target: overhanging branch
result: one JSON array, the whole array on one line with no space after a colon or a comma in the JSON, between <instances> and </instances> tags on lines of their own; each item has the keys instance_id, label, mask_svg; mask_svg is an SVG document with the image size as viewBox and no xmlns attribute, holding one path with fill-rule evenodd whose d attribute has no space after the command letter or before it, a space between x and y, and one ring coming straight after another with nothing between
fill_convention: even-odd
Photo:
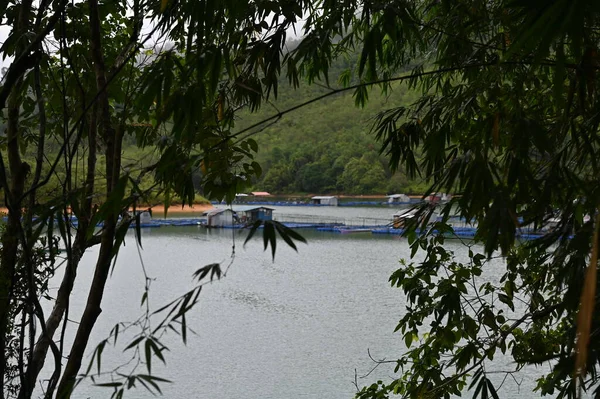
<instances>
[{"instance_id":1,"label":"overhanging branch","mask_svg":"<svg viewBox=\"0 0 600 399\"><path fill-rule=\"evenodd\" d=\"M28 70L34 67L39 56L38 48L41 43L54 27L58 21L63 7L66 3L66 0L63 0L58 8L55 12L49 19L47 24L44 28L25 49L21 54L10 66L5 76L4 82L0 91L0 111L4 109L6 105L6 101L18 79Z\"/></svg>"},{"instance_id":2,"label":"overhanging branch","mask_svg":"<svg viewBox=\"0 0 600 399\"><path fill-rule=\"evenodd\" d=\"M446 73L463 71L478 68L485 68L501 66L518 65L527 65L531 66L535 65L551 67L556 67L555 63L551 61L546 61L539 63L525 61L521 62L508 61L502 62L495 61L487 63L478 63L444 68L416 73L411 73L395 77L373 81L360 83L342 88L332 90L326 93L284 110L270 116L223 139L209 149L209 151L217 148L224 143L229 140L237 138L247 133L249 137L263 130L253 131L270 122L276 121L280 119L284 116L297 110L332 96L357 89L363 87L368 87L386 83L400 82L412 79ZM578 68L573 64L564 65L564 67L572 69Z\"/></svg>"}]
</instances>

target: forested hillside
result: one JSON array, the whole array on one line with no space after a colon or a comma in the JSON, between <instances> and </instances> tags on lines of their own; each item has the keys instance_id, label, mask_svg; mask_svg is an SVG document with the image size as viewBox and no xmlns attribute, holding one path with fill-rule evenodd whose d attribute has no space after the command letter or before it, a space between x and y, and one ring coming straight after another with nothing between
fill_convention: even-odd
<instances>
[{"instance_id":1,"label":"forested hillside","mask_svg":"<svg viewBox=\"0 0 600 399\"><path fill-rule=\"evenodd\" d=\"M383 95L378 88L369 92L369 100L364 108L357 107L351 92L340 93L289 113L254 136L259 145L258 161L263 169L262 175L254 184L255 189L279 193L320 193L375 194L398 192L421 193L426 189L424 182L408 180L402 172L392 174L387 164L387 159L379 154L380 145L369 131L375 114L384 109L412 103L416 98L416 94L410 91L406 85L397 85L394 90ZM338 60L330 70L330 88L322 83L315 83L309 86L305 85L295 91L288 83L281 83L277 99L271 104L264 104L259 113L241 116L237 124L238 128L242 128L340 87L336 80L350 63Z\"/></svg>"},{"instance_id":2,"label":"forested hillside","mask_svg":"<svg viewBox=\"0 0 600 399\"><path fill-rule=\"evenodd\" d=\"M267 124L251 131L260 148L256 159L264 172L253 183L253 188L279 194L302 193L342 193L346 194L423 193L427 185L421 181L409 180L402 171L393 174L384 155L379 154L380 145L370 131L374 116L382 110L412 103L418 96L405 85L397 83L392 91L383 94L377 87L368 92L369 99L364 108L356 106L352 91L336 94L287 114L275 123ZM257 113L244 112L239 114L236 125L238 131L280 112L303 103L341 87L337 79L350 67L356 64L356 56L345 60L339 59L330 67L329 84L318 82L295 89L286 81L280 82L278 96L270 103L264 103ZM138 148L135 136L125 135L123 146L124 163L141 169L157 161L158 154L152 145L143 149ZM64 180L64 173L57 171L52 176L48 185L41 189L41 196L49 196L60 188L60 182ZM75 156L75 173L83 176L85 169L83 158ZM51 159L60 147L51 142L46 145L46 153ZM148 198L151 203L162 202L163 193L157 192ZM26 150L25 159L31 163L35 158L35 148ZM149 174L139 183L147 190L153 183ZM202 171L198 170L194 173L196 190L200 190L198 183ZM44 174L48 172L50 164L46 163L43 167ZM104 159L102 155L97 158L103 168Z\"/></svg>"}]
</instances>

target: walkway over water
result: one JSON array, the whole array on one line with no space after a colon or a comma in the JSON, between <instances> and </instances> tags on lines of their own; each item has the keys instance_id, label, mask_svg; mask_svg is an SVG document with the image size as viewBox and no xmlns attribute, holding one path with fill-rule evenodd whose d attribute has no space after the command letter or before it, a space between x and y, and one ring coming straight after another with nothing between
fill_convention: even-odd
<instances>
[{"instance_id":1,"label":"walkway over water","mask_svg":"<svg viewBox=\"0 0 600 399\"><path fill-rule=\"evenodd\" d=\"M382 227L391 225L391 219L366 217L345 217L322 215L289 214L288 214L274 214L274 220L286 224L309 224L331 226L331 227L338 226L365 227Z\"/></svg>"},{"instance_id":2,"label":"walkway over water","mask_svg":"<svg viewBox=\"0 0 600 399\"><path fill-rule=\"evenodd\" d=\"M274 214L274 220L294 229L314 229L318 231L344 234L355 233L361 233L395 235L401 235L405 233L404 228L393 228L391 219L385 218L351 216L345 217L326 215L288 214ZM159 228L165 226L198 226L206 227L206 218L171 218L167 219L157 218L139 224L141 228ZM464 219L456 217L449 220L454 228L454 233L446 235L450 238L457 238L472 239L476 236L477 228L466 223ZM530 240L542 237L547 231L536 231L525 227L518 230L516 236L522 240ZM237 224L230 226L221 226L215 228L239 229L248 228L248 225ZM72 218L70 222L75 228L78 224L77 219ZM131 229L136 227L135 221L130 225ZM98 227L103 226L99 223Z\"/></svg>"},{"instance_id":3,"label":"walkway over water","mask_svg":"<svg viewBox=\"0 0 600 399\"><path fill-rule=\"evenodd\" d=\"M400 228L394 228L388 219L352 217L346 218L327 216L299 215L287 214L274 218L279 222L290 228L297 229L314 229L318 231L325 232L345 234L367 233L368 234L403 235L406 229ZM206 226L206 220L198 218L186 219L180 218L178 219L154 219L146 223L140 225L141 228L158 228L164 226ZM456 219L454 225L454 233L446 235L450 238L473 239L477 232L477 228L472 226L466 225L463 221ZM533 231L527 228L523 228L517 232L516 236L522 240L529 240L541 238L545 232L539 231ZM250 226L242 225L234 225L232 226L224 226L216 228L239 229L247 228ZM135 223L130 226L135 228ZM418 229L416 233L421 233Z\"/></svg>"}]
</instances>

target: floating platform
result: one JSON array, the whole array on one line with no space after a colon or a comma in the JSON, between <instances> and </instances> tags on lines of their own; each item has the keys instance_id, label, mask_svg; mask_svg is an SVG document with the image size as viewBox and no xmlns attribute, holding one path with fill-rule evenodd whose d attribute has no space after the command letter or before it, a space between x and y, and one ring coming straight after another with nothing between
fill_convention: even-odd
<instances>
[{"instance_id":1,"label":"floating platform","mask_svg":"<svg viewBox=\"0 0 600 399\"><path fill-rule=\"evenodd\" d=\"M342 234L359 233L364 233L366 232L371 233L373 229L369 228L338 228L337 231L338 232Z\"/></svg>"},{"instance_id":2,"label":"floating platform","mask_svg":"<svg viewBox=\"0 0 600 399\"><path fill-rule=\"evenodd\" d=\"M372 206L382 207L387 206L404 206L418 203L421 201L415 200L416 201L404 202L398 202L390 203L386 201L354 201L340 202L336 205L324 204L318 204L305 202L289 201L243 201L235 202L236 205L260 205L275 206L304 207L343 206L349 207ZM213 200L212 205L224 205L224 204L214 201Z\"/></svg>"},{"instance_id":3,"label":"floating platform","mask_svg":"<svg viewBox=\"0 0 600 399\"><path fill-rule=\"evenodd\" d=\"M280 222L287 227L294 229L314 229L321 232L327 232L343 234L362 233L368 233L382 235L403 235L406 229L387 226L358 226L346 225L342 223L286 222ZM139 228L159 228L165 226L206 226L206 218L178 218L166 219L156 218L140 224ZM470 226L456 226L452 234L447 235L448 238L452 238L473 239L477 232L477 228ZM518 240L525 241L539 239L544 237L545 232L523 229L515 233ZM250 227L246 225L230 225L228 226L216 226L213 228L240 229ZM72 227L77 227L78 223L77 219L73 217L69 220ZM134 228L137 226L134 220L129 227ZM96 226L102 227L102 222ZM573 236L567 236L568 240ZM2 220L7 221L5 216ZM419 234L419 230L415 231Z\"/></svg>"},{"instance_id":4,"label":"floating platform","mask_svg":"<svg viewBox=\"0 0 600 399\"><path fill-rule=\"evenodd\" d=\"M329 232L345 234L356 233L373 233L374 230L385 228L385 226L354 226L338 225L333 226L327 226L317 227L317 231Z\"/></svg>"}]
</instances>

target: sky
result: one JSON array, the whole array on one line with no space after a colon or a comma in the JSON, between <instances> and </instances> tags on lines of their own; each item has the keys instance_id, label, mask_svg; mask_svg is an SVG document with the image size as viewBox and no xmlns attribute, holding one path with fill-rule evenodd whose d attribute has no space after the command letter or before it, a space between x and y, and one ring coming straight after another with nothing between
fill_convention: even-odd
<instances>
[{"instance_id":1,"label":"sky","mask_svg":"<svg viewBox=\"0 0 600 399\"><path fill-rule=\"evenodd\" d=\"M287 35L289 39L298 39L297 33L301 32L303 21L302 19L296 23L296 31L291 28L287 30ZM0 46L3 44L11 30L11 26L0 25ZM9 67L13 57L9 57L3 60L3 55L0 51L0 69ZM143 32L149 33L151 29L149 25L145 23L144 25ZM155 34L157 40L159 39L158 34Z\"/></svg>"},{"instance_id":2,"label":"sky","mask_svg":"<svg viewBox=\"0 0 600 399\"><path fill-rule=\"evenodd\" d=\"M7 37L9 33L11 28L7 26L0 26L0 45L3 44ZM0 68L7 67L8 67L10 63L10 59L2 60L0 57Z\"/></svg>"}]
</instances>

